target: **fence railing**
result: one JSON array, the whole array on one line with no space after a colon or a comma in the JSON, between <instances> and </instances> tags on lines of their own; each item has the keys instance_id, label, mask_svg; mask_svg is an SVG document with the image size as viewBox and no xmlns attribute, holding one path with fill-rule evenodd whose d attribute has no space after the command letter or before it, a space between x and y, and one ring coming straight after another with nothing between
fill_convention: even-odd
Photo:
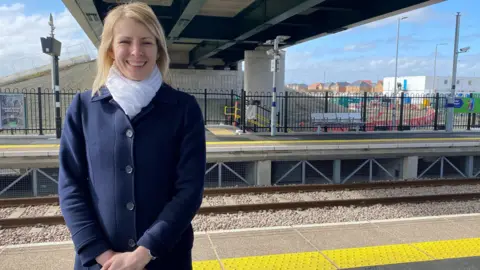
<instances>
[{"instance_id":1,"label":"fence railing","mask_svg":"<svg viewBox=\"0 0 480 270\"><path fill-rule=\"evenodd\" d=\"M312 121L311 114L316 113L355 113L361 115L363 125L361 130L367 131L388 130L445 130L446 108L446 96L441 94L425 94L409 95L402 93L397 96L387 95L380 93L306 93L289 91L277 93L277 112L274 118L276 122L277 132L309 132L316 131L317 127ZM206 125L233 125L244 131L255 132L270 132L272 96L270 92L247 92L243 90L203 90L178 89L194 96L201 108ZM0 88L0 134L55 134L55 111L54 92L47 88L25 89L16 89ZM468 130L479 127L477 113L455 113L454 129ZM66 111L74 95L85 90L77 89L61 89L60 94L62 122ZM339 126L326 128L325 131L348 131L349 127ZM395 107L396 121L392 121Z\"/></svg>"}]
</instances>

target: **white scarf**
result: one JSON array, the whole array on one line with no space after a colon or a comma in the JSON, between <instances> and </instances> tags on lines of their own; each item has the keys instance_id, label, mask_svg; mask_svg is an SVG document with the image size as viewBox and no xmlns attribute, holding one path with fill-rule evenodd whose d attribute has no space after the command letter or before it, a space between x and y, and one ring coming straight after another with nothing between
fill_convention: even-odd
<instances>
[{"instance_id":1,"label":"white scarf","mask_svg":"<svg viewBox=\"0 0 480 270\"><path fill-rule=\"evenodd\" d=\"M131 80L122 75L114 63L110 69L110 71L105 84L113 98L130 118L131 120L140 112L143 107L147 106L156 94L162 84L162 75L156 64L151 74L147 79L140 81Z\"/></svg>"}]
</instances>

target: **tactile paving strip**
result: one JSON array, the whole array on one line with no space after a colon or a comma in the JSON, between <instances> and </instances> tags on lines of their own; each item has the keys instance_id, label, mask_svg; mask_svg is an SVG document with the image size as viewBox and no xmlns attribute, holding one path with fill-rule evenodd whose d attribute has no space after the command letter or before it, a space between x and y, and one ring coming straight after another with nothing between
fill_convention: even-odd
<instances>
[{"instance_id":1,"label":"tactile paving strip","mask_svg":"<svg viewBox=\"0 0 480 270\"><path fill-rule=\"evenodd\" d=\"M390 245L370 247L354 248L335 250L330 250L320 251L335 263L338 267L343 268L363 267L372 266L391 264L426 261L433 260L433 259L412 246L405 244L399 245Z\"/></svg>"},{"instance_id":2,"label":"tactile paving strip","mask_svg":"<svg viewBox=\"0 0 480 270\"><path fill-rule=\"evenodd\" d=\"M216 260L205 260L207 261L203 261L193 262L193 270L222 270L222 269L219 262Z\"/></svg>"},{"instance_id":3,"label":"tactile paving strip","mask_svg":"<svg viewBox=\"0 0 480 270\"><path fill-rule=\"evenodd\" d=\"M223 259L222 262L224 266L224 270L280 270L324 270L337 269L327 259L317 252L306 252L304 253L297 253L274 255L260 256L237 258L227 259Z\"/></svg>"},{"instance_id":4,"label":"tactile paving strip","mask_svg":"<svg viewBox=\"0 0 480 270\"><path fill-rule=\"evenodd\" d=\"M480 256L480 238L472 238L470 239L465 239L442 241L437 241L417 243L411 245L416 247L428 254L437 259L448 259L468 257Z\"/></svg>"}]
</instances>

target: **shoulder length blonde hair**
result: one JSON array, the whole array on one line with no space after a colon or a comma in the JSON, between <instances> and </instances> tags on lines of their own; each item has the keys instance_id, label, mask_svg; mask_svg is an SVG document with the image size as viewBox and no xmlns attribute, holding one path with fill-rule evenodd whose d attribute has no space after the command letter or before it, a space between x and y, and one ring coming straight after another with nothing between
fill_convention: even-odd
<instances>
[{"instance_id":1,"label":"shoulder length blonde hair","mask_svg":"<svg viewBox=\"0 0 480 270\"><path fill-rule=\"evenodd\" d=\"M167 78L169 70L170 60L167 49L167 45L164 31L161 25L153 11L147 4L139 2L122 4L111 10L105 18L101 41L98 51L97 64L97 71L92 90L92 97L105 83L110 69L113 63L113 59L109 56L108 52L111 50L114 36L113 35L114 26L120 19L125 18L133 19L146 26L149 31L155 36L158 49L158 54L157 65L161 73L163 78Z\"/></svg>"}]
</instances>

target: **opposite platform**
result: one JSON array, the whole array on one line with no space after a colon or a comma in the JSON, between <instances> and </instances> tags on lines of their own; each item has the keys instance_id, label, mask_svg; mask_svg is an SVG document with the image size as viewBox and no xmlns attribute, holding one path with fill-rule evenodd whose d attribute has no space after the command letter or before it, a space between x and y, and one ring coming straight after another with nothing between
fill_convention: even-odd
<instances>
[{"instance_id":1,"label":"opposite platform","mask_svg":"<svg viewBox=\"0 0 480 270\"><path fill-rule=\"evenodd\" d=\"M344 269L409 269L413 270L428 269L480 269L480 214L468 214L470 215L448 216L334 224L309 225L210 232L197 232L193 253L194 269L215 270L267 270ZM63 243L54 245L48 244L28 246L15 246L0 248L0 269L10 270L25 269L72 269L74 252L71 243Z\"/></svg>"}]
</instances>

